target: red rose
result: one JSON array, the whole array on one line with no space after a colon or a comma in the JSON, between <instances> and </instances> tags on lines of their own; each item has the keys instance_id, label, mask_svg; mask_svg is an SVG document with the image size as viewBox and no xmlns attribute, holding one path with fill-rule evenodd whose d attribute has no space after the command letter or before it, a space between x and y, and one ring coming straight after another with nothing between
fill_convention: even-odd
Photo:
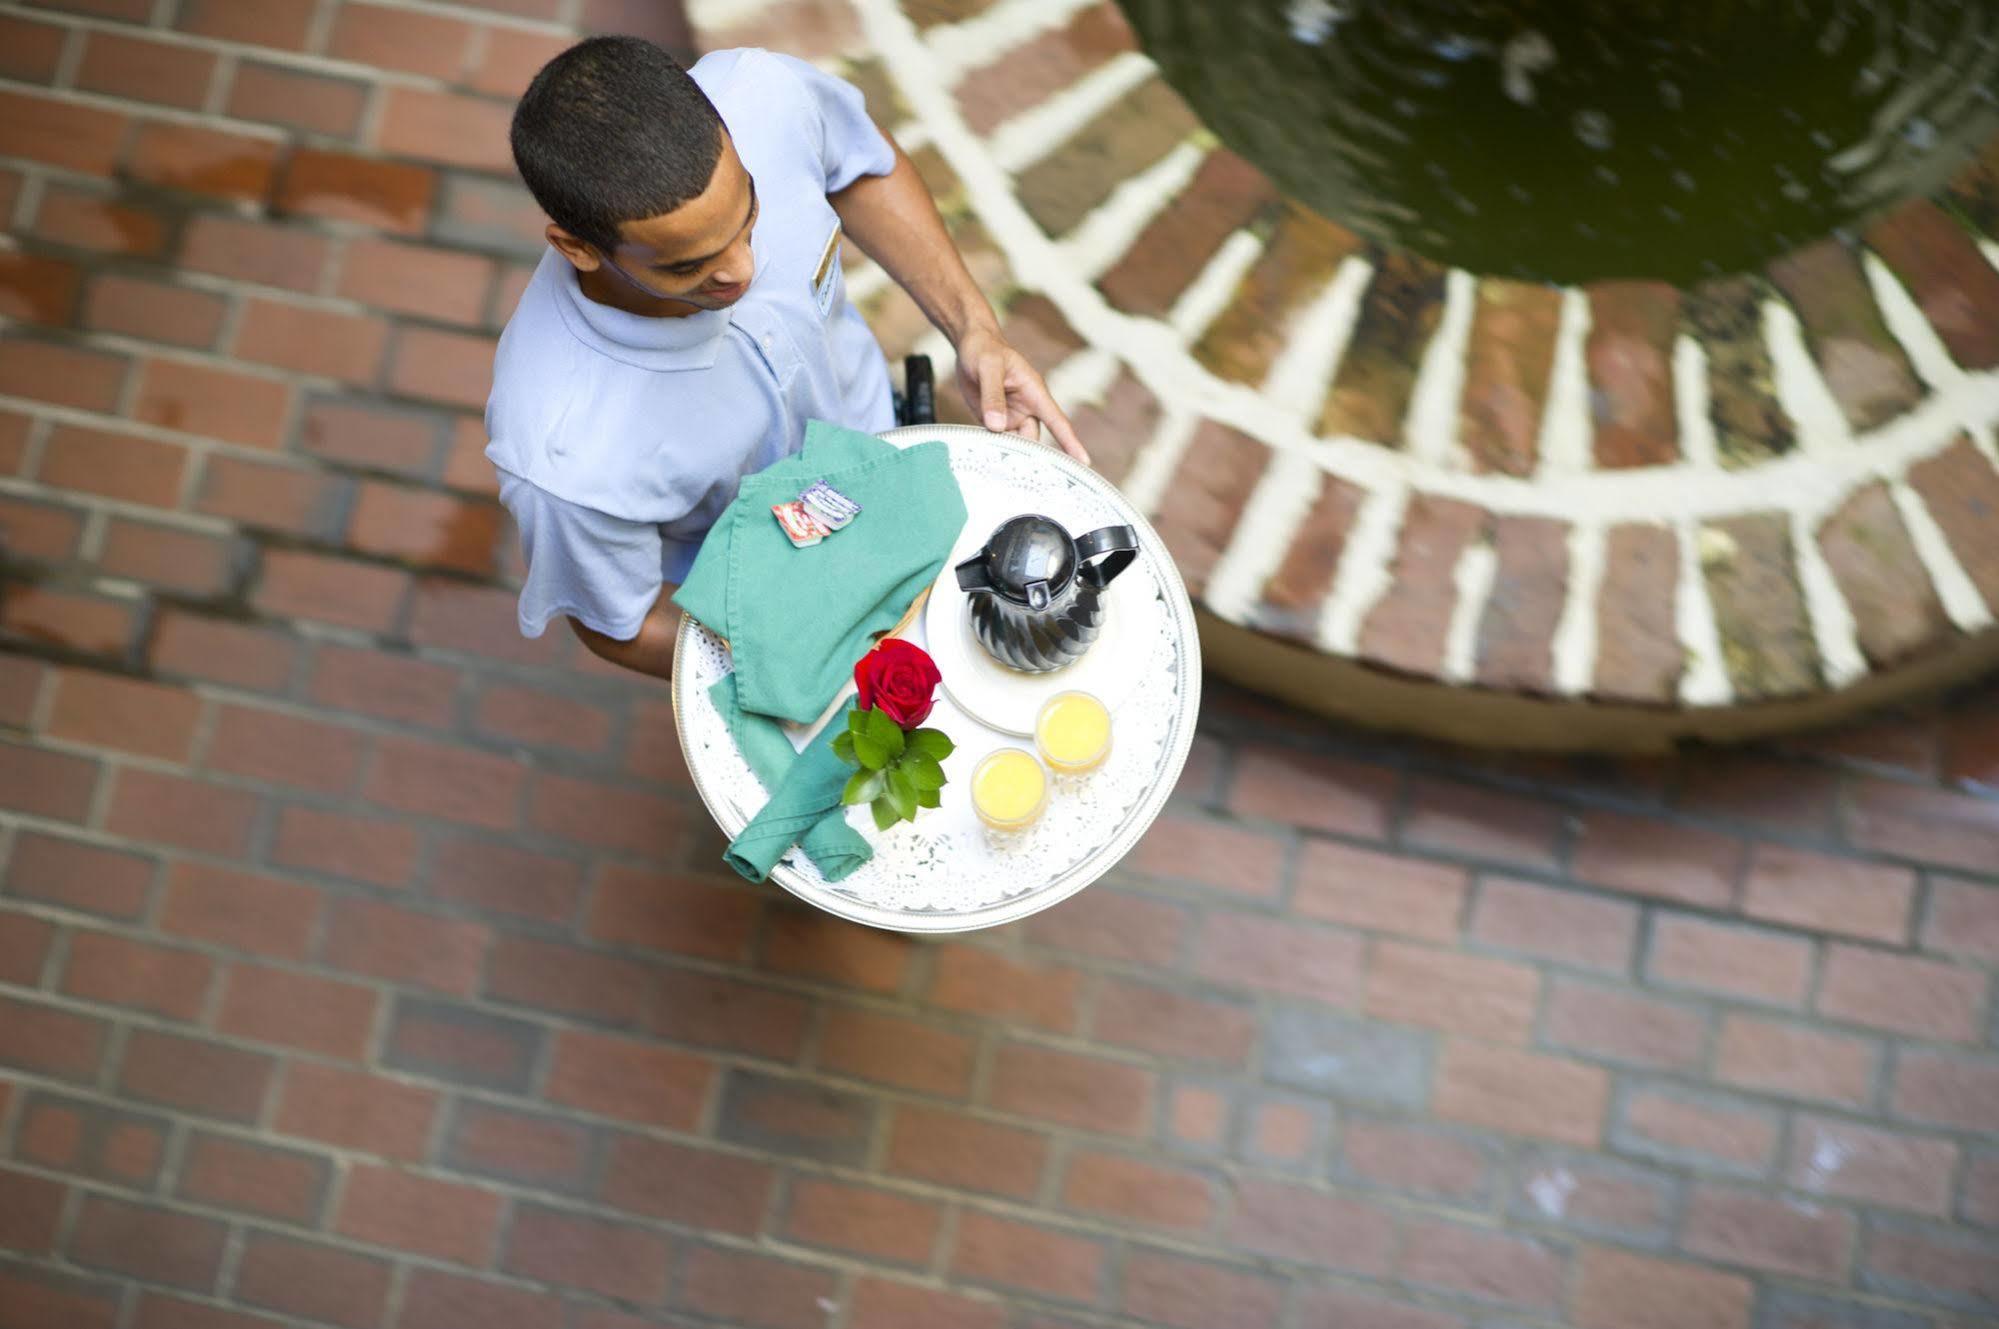
<instances>
[{"instance_id":1,"label":"red rose","mask_svg":"<svg viewBox=\"0 0 1999 1329\"><path fill-rule=\"evenodd\" d=\"M860 709L878 709L906 730L920 726L933 709L935 689L942 677L930 655L920 647L898 638L887 638L857 662L854 673Z\"/></svg>"}]
</instances>

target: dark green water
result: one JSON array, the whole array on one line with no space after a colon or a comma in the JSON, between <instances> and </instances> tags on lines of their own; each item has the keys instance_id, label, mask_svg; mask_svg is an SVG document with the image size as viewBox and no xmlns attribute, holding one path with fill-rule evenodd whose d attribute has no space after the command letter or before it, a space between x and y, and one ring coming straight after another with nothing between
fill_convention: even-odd
<instances>
[{"instance_id":1,"label":"dark green water","mask_svg":"<svg viewBox=\"0 0 1999 1329\"><path fill-rule=\"evenodd\" d=\"M1564 282L1645 276L1683 283L1754 266L1862 219L1899 199L1932 191L1999 126L1999 0L1881 0L1322 0L1119 0L1166 76L1224 141L1263 168L1292 196L1363 234L1481 272Z\"/></svg>"}]
</instances>

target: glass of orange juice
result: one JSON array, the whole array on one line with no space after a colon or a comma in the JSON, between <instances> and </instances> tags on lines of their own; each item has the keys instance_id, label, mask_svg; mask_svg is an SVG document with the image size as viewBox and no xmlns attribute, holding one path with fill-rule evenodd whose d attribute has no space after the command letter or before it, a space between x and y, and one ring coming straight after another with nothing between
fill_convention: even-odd
<instances>
[{"instance_id":1,"label":"glass of orange juice","mask_svg":"<svg viewBox=\"0 0 1999 1329\"><path fill-rule=\"evenodd\" d=\"M1002 832L1019 831L1033 824L1046 803L1047 780L1040 764L1033 755L1021 749L1008 747L992 751L977 764L971 778L971 796L976 814L989 829Z\"/></svg>"},{"instance_id":2,"label":"glass of orange juice","mask_svg":"<svg viewBox=\"0 0 1999 1329\"><path fill-rule=\"evenodd\" d=\"M1081 774L1093 770L1103 762L1111 747L1111 719L1107 708L1093 695L1078 691L1064 691L1048 699L1040 709L1035 730L1037 749L1050 768L1060 774Z\"/></svg>"}]
</instances>

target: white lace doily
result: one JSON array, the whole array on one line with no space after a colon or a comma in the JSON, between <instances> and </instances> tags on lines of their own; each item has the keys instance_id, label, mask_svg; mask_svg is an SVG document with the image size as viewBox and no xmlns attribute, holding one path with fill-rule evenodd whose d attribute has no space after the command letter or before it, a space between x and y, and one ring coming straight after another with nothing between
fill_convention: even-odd
<instances>
[{"instance_id":1,"label":"white lace doily","mask_svg":"<svg viewBox=\"0 0 1999 1329\"><path fill-rule=\"evenodd\" d=\"M1054 778L1045 812L1032 829L1012 836L989 834L971 811L967 788L970 771L995 747L1030 744L987 727L960 710L942 688L929 724L949 732L958 748L947 761L943 805L880 833L865 807L848 809L848 819L874 846L873 859L843 882L830 884L796 848L773 870L774 881L817 906L863 923L906 931L960 931L1010 922L1056 903L1102 875L1138 841L1174 787L1191 744L1199 705L1200 657L1190 604L1177 572L1152 528L1109 482L1045 446L964 426L916 426L883 435L901 446L939 438L949 444L953 470L975 514L995 508L1042 512L1079 534L1103 525L1128 524L1138 531L1142 554L1119 578L1120 595L1155 599L1149 678L1113 710L1114 749L1103 765L1087 776ZM708 697L708 689L732 668L728 650L714 633L683 619L674 669L674 700L683 749L700 795L725 835L738 833L767 798ZM1022 682L1050 694L1062 690L1064 671ZM924 644L922 615L903 635Z\"/></svg>"}]
</instances>

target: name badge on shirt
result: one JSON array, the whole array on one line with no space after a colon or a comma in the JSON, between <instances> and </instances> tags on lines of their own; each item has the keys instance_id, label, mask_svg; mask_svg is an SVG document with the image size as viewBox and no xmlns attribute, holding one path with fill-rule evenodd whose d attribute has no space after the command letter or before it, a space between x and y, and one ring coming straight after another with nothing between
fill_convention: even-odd
<instances>
[{"instance_id":1,"label":"name badge on shirt","mask_svg":"<svg viewBox=\"0 0 1999 1329\"><path fill-rule=\"evenodd\" d=\"M839 271L839 252L842 235L842 228L837 223L828 238L812 279L812 288L822 319L828 315L833 299Z\"/></svg>"}]
</instances>

